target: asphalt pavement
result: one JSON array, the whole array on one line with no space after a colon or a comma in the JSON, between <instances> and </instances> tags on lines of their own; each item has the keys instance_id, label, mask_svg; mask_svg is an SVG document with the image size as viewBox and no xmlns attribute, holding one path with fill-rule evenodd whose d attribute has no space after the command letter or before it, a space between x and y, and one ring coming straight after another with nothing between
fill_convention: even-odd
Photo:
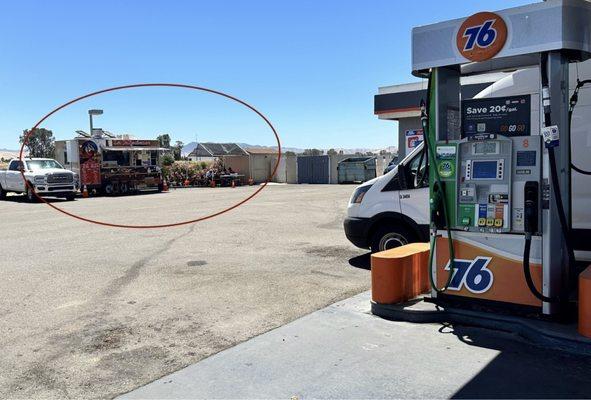
<instances>
[{"instance_id":1,"label":"asphalt pavement","mask_svg":"<svg viewBox=\"0 0 591 400\"><path fill-rule=\"evenodd\" d=\"M0 202L1 249L0 288L0 398L108 398L124 393L323 307L369 289L369 272L349 265L350 258L363 268L363 250L356 249L344 237L342 223L347 203L354 186L326 185L272 185L245 204L221 216L188 226L158 230L115 229L79 221L43 204L29 204L16 196ZM258 187L184 189L163 193L124 197L79 199L74 202L55 201L51 204L82 217L122 224L165 224L197 218L230 206L252 194Z\"/></svg>"}]
</instances>

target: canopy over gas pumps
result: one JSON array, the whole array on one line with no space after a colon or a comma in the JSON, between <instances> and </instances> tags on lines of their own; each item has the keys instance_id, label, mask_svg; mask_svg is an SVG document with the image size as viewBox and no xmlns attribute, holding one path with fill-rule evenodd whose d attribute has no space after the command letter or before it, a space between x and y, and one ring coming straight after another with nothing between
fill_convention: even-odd
<instances>
[{"instance_id":1,"label":"canopy over gas pumps","mask_svg":"<svg viewBox=\"0 0 591 400\"><path fill-rule=\"evenodd\" d=\"M591 3L583 0L550 0L519 7L501 10L494 13L486 12L478 13L470 17L451 20L413 28L412 33L412 74L419 76L425 75L430 68L454 66L462 66L462 73L466 74L538 64L539 60L538 53L560 50L571 60L583 61L591 57L591 30L589 24L591 20Z\"/></svg>"}]
</instances>

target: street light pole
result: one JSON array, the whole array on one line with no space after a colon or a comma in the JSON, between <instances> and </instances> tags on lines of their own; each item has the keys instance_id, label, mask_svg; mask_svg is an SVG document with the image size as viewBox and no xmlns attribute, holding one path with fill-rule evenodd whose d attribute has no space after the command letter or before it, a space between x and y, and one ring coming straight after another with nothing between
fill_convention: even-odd
<instances>
[{"instance_id":1,"label":"street light pole","mask_svg":"<svg viewBox=\"0 0 591 400\"><path fill-rule=\"evenodd\" d=\"M93 130L93 115L101 115L103 114L103 110L99 109L90 109L92 110L88 110L90 127L90 133L91 137L94 137Z\"/></svg>"}]
</instances>

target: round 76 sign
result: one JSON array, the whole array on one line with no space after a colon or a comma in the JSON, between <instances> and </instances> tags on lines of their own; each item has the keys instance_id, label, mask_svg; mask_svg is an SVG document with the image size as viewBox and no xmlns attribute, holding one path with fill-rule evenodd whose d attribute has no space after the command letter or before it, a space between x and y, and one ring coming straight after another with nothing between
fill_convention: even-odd
<instances>
[{"instance_id":1,"label":"round 76 sign","mask_svg":"<svg viewBox=\"0 0 591 400\"><path fill-rule=\"evenodd\" d=\"M489 12L480 12L469 17L463 22L458 31L456 37L456 46L461 55L471 61L482 61L487 60L493 57L501 51L505 44L507 39L507 26L502 17L495 13Z\"/></svg>"}]
</instances>

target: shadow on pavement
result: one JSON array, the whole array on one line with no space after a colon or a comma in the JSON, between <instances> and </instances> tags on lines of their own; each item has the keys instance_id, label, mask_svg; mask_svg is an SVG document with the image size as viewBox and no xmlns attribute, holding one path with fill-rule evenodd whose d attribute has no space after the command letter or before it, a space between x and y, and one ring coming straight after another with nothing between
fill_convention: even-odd
<instances>
[{"instance_id":1,"label":"shadow on pavement","mask_svg":"<svg viewBox=\"0 0 591 400\"><path fill-rule=\"evenodd\" d=\"M368 252L368 253L354 257L350 259L349 260L349 264L353 267L367 270L371 270L371 252Z\"/></svg>"},{"instance_id":2,"label":"shadow on pavement","mask_svg":"<svg viewBox=\"0 0 591 400\"><path fill-rule=\"evenodd\" d=\"M468 398L591 398L591 357L572 354L531 345L515 338L513 335L484 329L445 324L439 332L454 334L461 341L472 346L484 347L500 351L500 353L466 384L451 397L461 399Z\"/></svg>"}]
</instances>

